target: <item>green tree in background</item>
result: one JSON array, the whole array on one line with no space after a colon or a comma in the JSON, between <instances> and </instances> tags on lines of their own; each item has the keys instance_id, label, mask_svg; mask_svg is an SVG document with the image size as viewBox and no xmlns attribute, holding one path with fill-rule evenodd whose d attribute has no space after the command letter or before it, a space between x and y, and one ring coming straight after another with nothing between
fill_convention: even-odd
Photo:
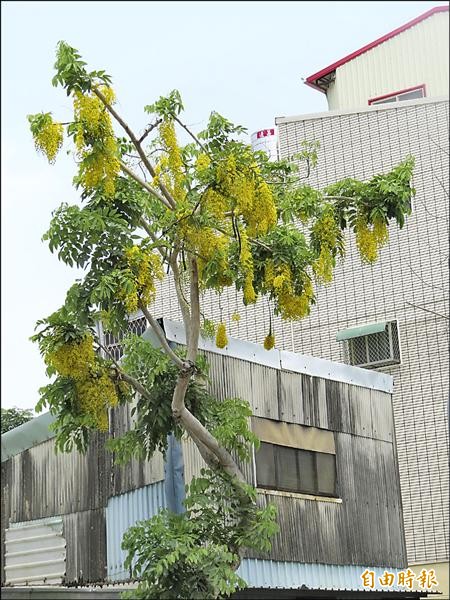
<instances>
[{"instance_id":1,"label":"green tree in background","mask_svg":"<svg viewBox=\"0 0 450 600\"><path fill-rule=\"evenodd\" d=\"M331 283L337 260L345 257L345 230L353 231L362 260L372 264L388 238L388 228L393 221L402 227L411 207L413 158L409 157L387 174L377 175L365 183L350 178L318 191L304 181L317 160L318 144L306 142L290 160L272 163L241 140L245 130L213 111L204 131L194 132L183 122L183 102L177 90L143 108L148 116L143 130L135 133L118 110L110 76L103 71L89 71L77 51L63 42L59 42L53 84L62 87L73 104L73 120L60 124L49 112L28 116L36 148L53 164L67 134L78 167L73 181L82 198L83 206L63 204L55 211L44 240L65 264L82 268L86 274L69 289L64 306L39 323L33 339L38 343L52 383L42 388L38 411L46 405L55 417L56 445L60 451L87 450L91 430L108 431L108 409L131 401L138 393L137 420L131 431L108 441L118 460L150 458L156 449L166 452L168 433L190 436L208 466L190 485L182 516L163 511L155 518L130 529L123 541L132 575L142 580L132 598L215 598L227 596L246 583L235 573L246 547L266 552L277 529L275 507L258 508L255 489L245 481L238 462L249 460L259 442L248 427L251 411L245 399L216 400L207 390L208 366L197 350L201 332L215 338L218 348L227 346L227 322L214 323L201 307L202 292L233 287L242 293L243 309L261 297L267 297L275 313L288 320L307 317L321 286ZM157 284L170 270L186 332L186 349L172 350L150 308L157 292ZM126 329L129 315L140 309L162 346L159 350L135 335L125 340L125 358L119 365L97 339L95 323L101 319L104 329L115 334ZM264 346L269 351L275 344L275 333L269 324ZM180 133L189 141L183 145L177 140Z\"/></svg>"},{"instance_id":2,"label":"green tree in background","mask_svg":"<svg viewBox=\"0 0 450 600\"><path fill-rule=\"evenodd\" d=\"M22 409L15 407L7 409L5 408L1 408L1 434L3 434L27 422L33 418L33 411L30 409Z\"/></svg>"}]
</instances>

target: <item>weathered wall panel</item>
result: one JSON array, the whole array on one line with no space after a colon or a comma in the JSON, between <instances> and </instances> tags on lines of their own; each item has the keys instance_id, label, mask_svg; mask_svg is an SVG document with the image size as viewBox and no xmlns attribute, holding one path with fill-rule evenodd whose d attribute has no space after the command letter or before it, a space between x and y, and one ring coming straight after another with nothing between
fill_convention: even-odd
<instances>
[{"instance_id":1,"label":"weathered wall panel","mask_svg":"<svg viewBox=\"0 0 450 600\"><path fill-rule=\"evenodd\" d=\"M64 527L64 534L67 544L66 583L77 582L91 583L103 581L106 576L106 531L105 509L90 510L63 515Z\"/></svg>"}]
</instances>

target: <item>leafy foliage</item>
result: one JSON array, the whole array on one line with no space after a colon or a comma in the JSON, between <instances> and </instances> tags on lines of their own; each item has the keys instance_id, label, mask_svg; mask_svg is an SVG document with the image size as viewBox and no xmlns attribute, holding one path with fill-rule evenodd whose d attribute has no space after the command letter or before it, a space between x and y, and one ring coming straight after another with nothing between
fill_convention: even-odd
<instances>
[{"instance_id":1,"label":"leafy foliage","mask_svg":"<svg viewBox=\"0 0 450 600\"><path fill-rule=\"evenodd\" d=\"M256 492L250 485L240 492L247 497L245 502L237 496L235 484L224 473L203 469L199 477L193 479L187 488L188 495L185 501L186 513L176 515L163 511L151 519L128 529L121 547L129 552L124 566L131 569L131 576L140 578L138 590L124 595L124 598L218 598L225 597L247 584L234 572L241 561L237 550L243 546L262 551L270 550L270 539L278 530L275 507L270 505L262 510L255 505Z\"/></svg>"}]
</instances>

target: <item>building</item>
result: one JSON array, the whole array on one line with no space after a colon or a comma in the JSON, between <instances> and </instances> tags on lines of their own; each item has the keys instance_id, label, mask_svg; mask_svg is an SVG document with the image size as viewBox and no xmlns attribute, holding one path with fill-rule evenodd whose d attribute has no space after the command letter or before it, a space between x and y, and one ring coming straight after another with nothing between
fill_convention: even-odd
<instances>
[{"instance_id":1,"label":"building","mask_svg":"<svg viewBox=\"0 0 450 600\"><path fill-rule=\"evenodd\" d=\"M269 553L261 557L249 552L239 569L250 585L241 598L262 598L276 591L278 597L297 597L358 598L366 592L361 575L366 571L375 575L375 590L383 591L383 597L418 598L421 594L396 585L388 591L377 580L386 571L396 577L406 564L406 559L391 397L392 379L389 375L277 350L267 352L255 344L232 339L224 351L206 339L200 343L211 365L211 389L218 398L240 396L248 399L253 410L252 427L262 440L261 449L245 470L247 479L257 485L260 503L273 502L278 506L280 530ZM164 463L161 453L145 464L134 461L130 467L115 467L104 447L104 434L97 434L85 457L76 453L56 454L46 414L3 436L2 478L4 485L2 512L2 582L15 586L33 586L33 597L39 598L38 585L106 584L129 579L119 542L129 526L178 501L185 485L173 485L174 480L187 484L203 464L196 447L188 441L182 441L183 455L173 443ZM130 425L129 407L114 410L110 429L119 433ZM185 332L180 324L163 320L167 340L183 345ZM298 461L303 461L302 475L288 469ZM5 597L14 597L15 590L4 589ZM46 598L52 598L51 588L45 588ZM111 587L110 598L116 593Z\"/></svg>"},{"instance_id":2,"label":"building","mask_svg":"<svg viewBox=\"0 0 450 600\"><path fill-rule=\"evenodd\" d=\"M449 6L434 7L429 11L306 78L306 84L326 94L329 110L343 110L375 104L386 103L425 97L434 98L448 95L449 83Z\"/></svg>"}]
</instances>

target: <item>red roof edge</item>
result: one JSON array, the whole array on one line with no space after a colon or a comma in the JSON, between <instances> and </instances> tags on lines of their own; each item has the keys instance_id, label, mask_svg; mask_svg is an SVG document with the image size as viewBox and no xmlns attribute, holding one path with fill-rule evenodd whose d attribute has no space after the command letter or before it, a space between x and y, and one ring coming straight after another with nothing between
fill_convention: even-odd
<instances>
[{"instance_id":1,"label":"red roof edge","mask_svg":"<svg viewBox=\"0 0 450 600\"><path fill-rule=\"evenodd\" d=\"M449 5L445 6L438 6L431 9L419 16L396 29L348 55L318 72L306 78L304 83L309 86L322 92L326 91L317 84L317 80L329 74L334 71L340 66L352 60L358 56L378 45L394 37L424 20L437 13L449 11Z\"/></svg>"}]
</instances>

